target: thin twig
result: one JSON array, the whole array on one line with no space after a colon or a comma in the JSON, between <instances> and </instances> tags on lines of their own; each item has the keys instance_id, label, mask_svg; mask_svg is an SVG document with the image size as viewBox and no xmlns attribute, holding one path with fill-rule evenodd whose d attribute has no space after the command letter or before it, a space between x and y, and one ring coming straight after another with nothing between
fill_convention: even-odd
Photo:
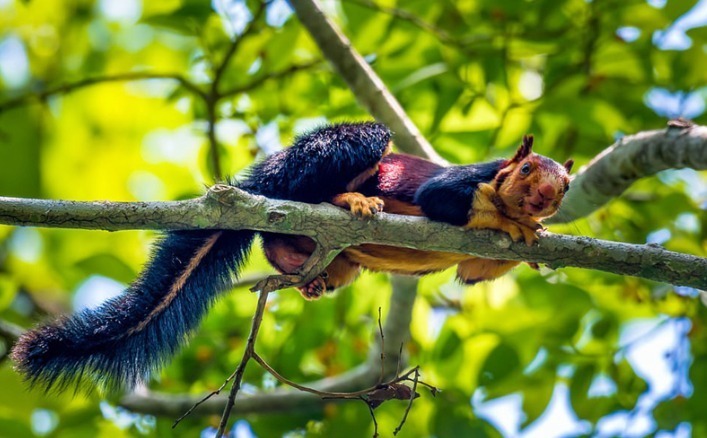
<instances>
[{"instance_id":1,"label":"thin twig","mask_svg":"<svg viewBox=\"0 0 707 438\"><path fill-rule=\"evenodd\" d=\"M181 421L188 416L202 404L208 400L212 397L218 395L236 375L236 371L234 371L224 382L218 389L211 392L198 401L183 414L173 422L172 429L176 428Z\"/></svg>"},{"instance_id":2,"label":"thin twig","mask_svg":"<svg viewBox=\"0 0 707 438\"><path fill-rule=\"evenodd\" d=\"M369 410L372 420L374 424L374 431L373 438L375 438L379 436L378 431L378 424L375 415L373 406L362 396L359 398L365 403Z\"/></svg>"},{"instance_id":3,"label":"thin twig","mask_svg":"<svg viewBox=\"0 0 707 438\"><path fill-rule=\"evenodd\" d=\"M402 356L404 345L405 344L401 342L399 352L397 364L396 372L395 376L398 377L400 374L401 367L402 361Z\"/></svg>"},{"instance_id":4,"label":"thin twig","mask_svg":"<svg viewBox=\"0 0 707 438\"><path fill-rule=\"evenodd\" d=\"M216 96L218 95L218 87L223 76L230 61L237 51L244 38L251 34L255 28L257 22L265 10L268 2L261 1L255 13L240 36L235 36L221 61L216 68L211 85L211 95Z\"/></svg>"},{"instance_id":5,"label":"thin twig","mask_svg":"<svg viewBox=\"0 0 707 438\"><path fill-rule=\"evenodd\" d=\"M216 112L217 100L210 95L205 101L206 102L207 118L207 132L206 132L210 150L209 151L210 159L212 167L211 171L216 182L222 181L223 176L220 159L220 150L216 134L216 130L217 116Z\"/></svg>"},{"instance_id":6,"label":"thin twig","mask_svg":"<svg viewBox=\"0 0 707 438\"><path fill-rule=\"evenodd\" d=\"M218 94L219 98L223 98L250 91L261 85L265 82L272 79L278 79L299 71L307 70L314 67L322 64L323 60L319 59L316 59L309 62L299 64L295 64L285 69L275 72L270 72L258 77L246 84L223 91Z\"/></svg>"},{"instance_id":7,"label":"thin twig","mask_svg":"<svg viewBox=\"0 0 707 438\"><path fill-rule=\"evenodd\" d=\"M243 376L247 363L252 358L257 337L262 321L269 293L268 291L261 291L253 318L251 327L243 357L236 370L233 385L229 394L226 405L223 412L216 437L224 436L227 424L237 395L240 389Z\"/></svg>"},{"instance_id":8,"label":"thin twig","mask_svg":"<svg viewBox=\"0 0 707 438\"><path fill-rule=\"evenodd\" d=\"M221 61L216 67L210 86L210 89L204 100L207 112L207 137L209 142L212 171L216 181L221 181L223 177L222 168L220 158L220 149L216 134L216 125L218 120L217 109L218 104L221 98L219 91L220 83L231 59L236 53L242 42L254 31L256 24L266 7L267 2L261 2L256 12L240 36L236 36L230 45Z\"/></svg>"},{"instance_id":9,"label":"thin twig","mask_svg":"<svg viewBox=\"0 0 707 438\"><path fill-rule=\"evenodd\" d=\"M327 397L332 395L330 394L345 394L343 393L332 393L324 391L320 391L306 386L301 385L286 378L280 374L273 368L255 351L252 355L252 359L254 360L277 380L283 384L299 390L305 392L311 393L321 397Z\"/></svg>"},{"instance_id":10,"label":"thin twig","mask_svg":"<svg viewBox=\"0 0 707 438\"><path fill-rule=\"evenodd\" d=\"M12 109L25 105L33 101L43 101L52 96L63 94L68 94L79 89L99 84L114 82L124 82L155 79L159 79L174 80L180 83L185 89L202 98L206 96L203 90L180 74L170 73L132 72L87 78L74 82L62 84L45 90L27 94L10 99L0 103L0 113Z\"/></svg>"},{"instance_id":11,"label":"thin twig","mask_svg":"<svg viewBox=\"0 0 707 438\"><path fill-rule=\"evenodd\" d=\"M4 320L0 320L0 336L6 340L10 343L14 343L25 331L22 327Z\"/></svg>"},{"instance_id":12,"label":"thin twig","mask_svg":"<svg viewBox=\"0 0 707 438\"><path fill-rule=\"evenodd\" d=\"M419 367L415 367L412 371L414 371L415 376L413 382L412 393L409 400L408 406L405 411L401 422L398 426L394 431L394 436L400 431L404 424L412 407L414 400L416 397L416 391L417 385L419 378Z\"/></svg>"},{"instance_id":13,"label":"thin twig","mask_svg":"<svg viewBox=\"0 0 707 438\"><path fill-rule=\"evenodd\" d=\"M385 357L386 359L385 350L385 343L384 338L385 338L381 321L381 307L378 307L378 323L379 331L381 342L380 363L381 367L381 373L379 379L379 383L383 382L385 375ZM396 376L397 378L397 373Z\"/></svg>"}]
</instances>

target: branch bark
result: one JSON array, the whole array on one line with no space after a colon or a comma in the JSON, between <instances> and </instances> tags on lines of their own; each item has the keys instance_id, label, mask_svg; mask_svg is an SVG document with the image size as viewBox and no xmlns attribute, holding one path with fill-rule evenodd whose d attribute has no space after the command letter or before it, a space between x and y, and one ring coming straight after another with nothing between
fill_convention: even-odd
<instances>
[{"instance_id":1,"label":"branch bark","mask_svg":"<svg viewBox=\"0 0 707 438\"><path fill-rule=\"evenodd\" d=\"M703 126L674 127L666 129L644 132L624 137L602 152L576 175L564 200L560 211L556 217L551 218L547 223L564 223L586 216L620 195L636 180L669 169L691 168L697 170L707 170L707 127Z\"/></svg>"},{"instance_id":2,"label":"branch bark","mask_svg":"<svg viewBox=\"0 0 707 438\"><path fill-rule=\"evenodd\" d=\"M188 201L127 203L58 201L0 198L0 223L6 224L107 230L111 231L131 229L247 229L309 236L324 248L340 248L367 243L372 243L425 250L462 253L487 258L525 261L546 264L554 268L569 266L601 270L622 275L629 275L672 284L707 289L707 259L668 251L656 246L627 244L580 237L545 233L536 245L529 247L522 243L513 243L507 235L487 230L468 230L424 218L382 214L369 221L359 220L343 210L327 204L315 205L270 199L252 195L230 186L216 185L205 196Z\"/></svg>"}]
</instances>

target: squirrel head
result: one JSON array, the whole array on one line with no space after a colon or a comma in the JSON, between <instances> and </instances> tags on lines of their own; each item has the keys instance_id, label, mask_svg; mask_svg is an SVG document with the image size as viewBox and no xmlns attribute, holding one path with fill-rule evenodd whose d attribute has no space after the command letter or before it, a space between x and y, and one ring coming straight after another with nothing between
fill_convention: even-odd
<instances>
[{"instance_id":1,"label":"squirrel head","mask_svg":"<svg viewBox=\"0 0 707 438\"><path fill-rule=\"evenodd\" d=\"M493 181L496 190L504 213L512 218L529 217L539 220L552 216L556 213L565 194L569 188L570 179L569 174L573 164L573 159L561 164L544 156L532 153L533 135L526 135L514 156L505 162Z\"/></svg>"}]
</instances>

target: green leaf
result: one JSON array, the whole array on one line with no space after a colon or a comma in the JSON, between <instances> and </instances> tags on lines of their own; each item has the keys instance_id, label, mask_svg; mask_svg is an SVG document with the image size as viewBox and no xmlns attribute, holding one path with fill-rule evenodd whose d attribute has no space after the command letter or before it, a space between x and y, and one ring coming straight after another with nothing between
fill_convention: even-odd
<instances>
[{"instance_id":1,"label":"green leaf","mask_svg":"<svg viewBox=\"0 0 707 438\"><path fill-rule=\"evenodd\" d=\"M149 16L142 19L142 22L153 26L166 28L185 35L195 35L198 29L203 27L206 23L209 16L213 13L208 2L204 1L198 2L187 2L177 9L169 13L159 14Z\"/></svg>"},{"instance_id":2,"label":"green leaf","mask_svg":"<svg viewBox=\"0 0 707 438\"><path fill-rule=\"evenodd\" d=\"M462 345L462 341L454 330L450 329L446 326L440 334L436 349L437 354L435 355L442 361L449 359L454 354L460 351Z\"/></svg>"},{"instance_id":3,"label":"green leaf","mask_svg":"<svg viewBox=\"0 0 707 438\"><path fill-rule=\"evenodd\" d=\"M589 390L592 384L598 375L596 364L592 363L579 365L572 378L569 389L572 407L579 418L595 423L613 409L617 407L616 397L612 396L607 396L589 397Z\"/></svg>"},{"instance_id":4,"label":"green leaf","mask_svg":"<svg viewBox=\"0 0 707 438\"><path fill-rule=\"evenodd\" d=\"M488 386L500 383L520 368L520 359L514 347L506 343L502 342L495 347L487 357L479 373L478 380L479 384L483 386Z\"/></svg>"},{"instance_id":5,"label":"green leaf","mask_svg":"<svg viewBox=\"0 0 707 438\"><path fill-rule=\"evenodd\" d=\"M552 398L554 392L556 380L556 374L554 369L545 369L541 372L535 373L530 377L524 379L522 386L523 401L522 406L523 412L526 414L523 423L524 426L532 423L544 413Z\"/></svg>"}]
</instances>

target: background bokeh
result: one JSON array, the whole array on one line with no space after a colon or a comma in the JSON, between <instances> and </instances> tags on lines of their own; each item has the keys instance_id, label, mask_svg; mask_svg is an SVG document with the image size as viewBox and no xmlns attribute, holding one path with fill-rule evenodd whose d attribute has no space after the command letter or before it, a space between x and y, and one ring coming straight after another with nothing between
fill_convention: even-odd
<instances>
[{"instance_id":1,"label":"background bokeh","mask_svg":"<svg viewBox=\"0 0 707 438\"><path fill-rule=\"evenodd\" d=\"M87 200L170 200L196 196L215 180L214 149L223 175L236 175L256 159L289 144L294 136L326 122L371 118L325 60L284 0L272 0L254 22L260 2L236 0L0 0L0 196ZM562 162L571 156L579 168L623 135L664 127L668 118L684 116L704 125L707 90L707 1L685 0L405 0L341 0L321 3L376 71L439 153L453 163L468 163L509 155L525 133L535 133L537 150ZM405 346L410 365L421 365L424 380L444 390L434 398L423 391L399 436L707 436L707 312L700 291L576 268L537 272L523 266L499 281L467 288L454 283L452 270L423 278L414 310L411 341ZM92 305L122 290L144 264L156 233L17 228L0 226L0 319L26 328L46 317ZM384 274L365 274L352 286L317 302L304 302L294 290L280 291L270 303L258 344L260 353L281 373L299 382L340 374L365 360L377 327L377 308L387 311L391 285ZM11 342L0 337L0 436L210 436L219 418L192 416L172 432L172 420L122 411L115 396L28 393L5 354ZM707 256L707 177L693 170L672 170L636 183L629 191L589 217L552 230L625 242L659 244L676 251ZM198 394L218 387L240 359L256 297L240 287L217 304L189 345L149 386L164 392ZM324 411L240 417L233 429L235 436L370 436L374 427L363 403L328 405ZM382 434L391 435L406 405L390 401L376 411ZM259 367L248 367L246 391L270 390L276 383ZM206 98L225 54L237 39L237 49L217 82L223 98L213 105ZM269 271L257 250L247 268L249 274Z\"/></svg>"}]
</instances>

